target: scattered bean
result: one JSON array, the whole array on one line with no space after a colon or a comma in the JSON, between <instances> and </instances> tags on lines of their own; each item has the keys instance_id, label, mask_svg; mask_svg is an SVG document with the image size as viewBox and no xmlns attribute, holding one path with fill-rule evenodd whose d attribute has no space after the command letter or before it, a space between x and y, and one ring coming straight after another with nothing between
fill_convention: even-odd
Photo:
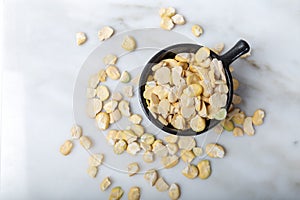
<instances>
[{"instance_id":1,"label":"scattered bean","mask_svg":"<svg viewBox=\"0 0 300 200\"><path fill-rule=\"evenodd\" d=\"M137 114L134 114L130 116L129 120L134 124L140 124L142 120L142 117L141 116Z\"/></svg>"},{"instance_id":2,"label":"scattered bean","mask_svg":"<svg viewBox=\"0 0 300 200\"><path fill-rule=\"evenodd\" d=\"M128 175L131 176L132 176L139 172L140 168L138 164L139 163L133 162L135 163L130 163L127 168L128 170Z\"/></svg>"},{"instance_id":3,"label":"scattered bean","mask_svg":"<svg viewBox=\"0 0 300 200\"><path fill-rule=\"evenodd\" d=\"M120 120L122 116L121 112L117 109L115 110L111 113L109 113L110 120L110 124L114 123Z\"/></svg>"},{"instance_id":4,"label":"scattered bean","mask_svg":"<svg viewBox=\"0 0 300 200\"><path fill-rule=\"evenodd\" d=\"M129 102L125 100L123 100L119 102L118 107L118 108L123 116L130 117L131 113L130 112Z\"/></svg>"},{"instance_id":5,"label":"scattered bean","mask_svg":"<svg viewBox=\"0 0 300 200\"><path fill-rule=\"evenodd\" d=\"M166 145L166 146L168 150L169 154L174 155L178 152L178 148L179 149L177 144L173 143L169 143L167 144Z\"/></svg>"},{"instance_id":6,"label":"scattered bean","mask_svg":"<svg viewBox=\"0 0 300 200\"><path fill-rule=\"evenodd\" d=\"M116 130L113 129L109 130L106 136L107 143L108 142L110 145L114 145L116 142L118 138L117 139L118 131Z\"/></svg>"},{"instance_id":7,"label":"scattered bean","mask_svg":"<svg viewBox=\"0 0 300 200\"><path fill-rule=\"evenodd\" d=\"M209 143L208 145L207 143L205 150L207 155L212 158L223 158L225 154L225 150L224 149L221 145L217 144Z\"/></svg>"},{"instance_id":8,"label":"scattered bean","mask_svg":"<svg viewBox=\"0 0 300 200\"><path fill-rule=\"evenodd\" d=\"M167 183L162 177L159 177L156 182L155 185L156 189L161 192L167 191L169 189L169 185Z\"/></svg>"},{"instance_id":9,"label":"scattered bean","mask_svg":"<svg viewBox=\"0 0 300 200\"><path fill-rule=\"evenodd\" d=\"M198 168L194 165L190 165L192 164L188 165L182 170L182 174L186 177L190 179L192 179L196 178L199 172L198 173Z\"/></svg>"},{"instance_id":10,"label":"scattered bean","mask_svg":"<svg viewBox=\"0 0 300 200\"><path fill-rule=\"evenodd\" d=\"M88 86L91 88L96 88L100 81L100 78L98 72L97 74L93 74L92 77L91 75L88 82Z\"/></svg>"},{"instance_id":11,"label":"scattered bean","mask_svg":"<svg viewBox=\"0 0 300 200\"><path fill-rule=\"evenodd\" d=\"M183 136L179 137L178 145L179 149L191 150L196 146L196 142L194 138L195 137L187 136Z\"/></svg>"},{"instance_id":12,"label":"scattered bean","mask_svg":"<svg viewBox=\"0 0 300 200\"><path fill-rule=\"evenodd\" d=\"M171 184L169 190L168 189L168 194L171 200L175 200L179 199L180 195L181 195L180 188L176 183L172 183L174 184Z\"/></svg>"},{"instance_id":13,"label":"scattered bean","mask_svg":"<svg viewBox=\"0 0 300 200\"><path fill-rule=\"evenodd\" d=\"M129 85L127 85L123 87L123 92L124 96L129 97L129 98L133 96L133 86Z\"/></svg>"},{"instance_id":14,"label":"scattered bean","mask_svg":"<svg viewBox=\"0 0 300 200\"><path fill-rule=\"evenodd\" d=\"M110 26L106 26L104 27L100 30L98 32L98 37L100 41L106 40L110 38L113 34L114 32L113 28L109 27Z\"/></svg>"},{"instance_id":15,"label":"scattered bean","mask_svg":"<svg viewBox=\"0 0 300 200\"><path fill-rule=\"evenodd\" d=\"M225 43L219 43L215 45L213 49L214 52L218 54L220 54L223 50L225 45L223 44Z\"/></svg>"},{"instance_id":16,"label":"scattered bean","mask_svg":"<svg viewBox=\"0 0 300 200\"><path fill-rule=\"evenodd\" d=\"M242 99L239 95L233 94L232 103L235 105L237 105L241 103Z\"/></svg>"},{"instance_id":17,"label":"scattered bean","mask_svg":"<svg viewBox=\"0 0 300 200\"><path fill-rule=\"evenodd\" d=\"M76 42L78 46L84 44L86 42L87 38L85 33L83 32L79 32L77 33L76 34Z\"/></svg>"},{"instance_id":18,"label":"scattered bean","mask_svg":"<svg viewBox=\"0 0 300 200\"><path fill-rule=\"evenodd\" d=\"M130 72L124 71L123 71L121 75L120 80L122 83L126 83L130 82L131 78L130 74L128 73Z\"/></svg>"},{"instance_id":19,"label":"scattered bean","mask_svg":"<svg viewBox=\"0 0 300 200\"><path fill-rule=\"evenodd\" d=\"M239 127L235 127L233 130L233 135L236 136L243 136L244 131L243 130L243 129Z\"/></svg>"},{"instance_id":20,"label":"scattered bean","mask_svg":"<svg viewBox=\"0 0 300 200\"><path fill-rule=\"evenodd\" d=\"M112 54L107 54L103 59L103 63L106 65L112 65L116 64L116 63L118 59L118 57L116 55Z\"/></svg>"},{"instance_id":21,"label":"scattered bean","mask_svg":"<svg viewBox=\"0 0 300 200\"><path fill-rule=\"evenodd\" d=\"M92 142L88 136L81 136L79 140L80 140L80 142L81 146L85 148L86 149L90 149L92 145Z\"/></svg>"},{"instance_id":22,"label":"scattered bean","mask_svg":"<svg viewBox=\"0 0 300 200\"><path fill-rule=\"evenodd\" d=\"M176 12L175 8L171 7L167 7L169 8L161 8L159 11L160 18L161 17L165 17L163 16L171 17L175 15L176 13Z\"/></svg>"},{"instance_id":23,"label":"scattered bean","mask_svg":"<svg viewBox=\"0 0 300 200\"><path fill-rule=\"evenodd\" d=\"M143 158L144 162L148 163L152 163L154 160L154 156L153 152L149 151L146 151L143 156Z\"/></svg>"},{"instance_id":24,"label":"scattered bean","mask_svg":"<svg viewBox=\"0 0 300 200\"><path fill-rule=\"evenodd\" d=\"M105 177L102 181L100 185L100 189L103 191L104 191L111 185L111 181L109 177Z\"/></svg>"},{"instance_id":25,"label":"scattered bean","mask_svg":"<svg viewBox=\"0 0 300 200\"><path fill-rule=\"evenodd\" d=\"M175 14L175 15L171 17L172 20L174 24L181 25L185 24L185 20L183 16L179 14Z\"/></svg>"},{"instance_id":26,"label":"scattered bean","mask_svg":"<svg viewBox=\"0 0 300 200\"><path fill-rule=\"evenodd\" d=\"M240 58L244 58L243 59L250 57L248 56L251 56L251 48L250 51L247 53L243 54Z\"/></svg>"},{"instance_id":27,"label":"scattered bean","mask_svg":"<svg viewBox=\"0 0 300 200\"><path fill-rule=\"evenodd\" d=\"M112 93L111 98L112 96L112 100L119 101L121 101L123 97L122 97L121 93L117 92L113 92L115 93Z\"/></svg>"},{"instance_id":28,"label":"scattered bean","mask_svg":"<svg viewBox=\"0 0 300 200\"><path fill-rule=\"evenodd\" d=\"M107 73L106 75L106 70L102 69L100 69L98 73L99 81L101 82L105 82L106 81Z\"/></svg>"},{"instance_id":29,"label":"scattered bean","mask_svg":"<svg viewBox=\"0 0 300 200\"><path fill-rule=\"evenodd\" d=\"M141 150L140 145L136 142L132 142L128 144L127 148L127 152L132 155L136 155L138 151L139 152Z\"/></svg>"},{"instance_id":30,"label":"scattered bean","mask_svg":"<svg viewBox=\"0 0 300 200\"><path fill-rule=\"evenodd\" d=\"M121 140L122 139L124 140L129 144L133 142L137 141L137 137L138 138L136 134L131 130L124 130L120 131Z\"/></svg>"},{"instance_id":31,"label":"scattered bean","mask_svg":"<svg viewBox=\"0 0 300 200\"><path fill-rule=\"evenodd\" d=\"M98 168L93 166L89 166L87 170L88 175L92 178L95 178L98 172Z\"/></svg>"},{"instance_id":32,"label":"scattered bean","mask_svg":"<svg viewBox=\"0 0 300 200\"><path fill-rule=\"evenodd\" d=\"M136 49L136 43L135 39L131 36L125 36L124 38L121 47L122 45L122 48L128 51L132 51Z\"/></svg>"},{"instance_id":33,"label":"scattered bean","mask_svg":"<svg viewBox=\"0 0 300 200\"><path fill-rule=\"evenodd\" d=\"M169 156L165 156L161 158L161 163L163 164L164 168L171 168L177 165L179 160L178 156L174 155L167 155Z\"/></svg>"},{"instance_id":34,"label":"scattered bean","mask_svg":"<svg viewBox=\"0 0 300 200\"><path fill-rule=\"evenodd\" d=\"M120 139L122 140L117 141L114 146L114 153L118 154L122 154L126 149L127 148L127 144L124 140Z\"/></svg>"},{"instance_id":35,"label":"scattered bean","mask_svg":"<svg viewBox=\"0 0 300 200\"><path fill-rule=\"evenodd\" d=\"M109 65L106 69L106 73L109 78L113 80L118 80L120 77L120 73L118 68L114 65Z\"/></svg>"},{"instance_id":36,"label":"scattered bean","mask_svg":"<svg viewBox=\"0 0 300 200\"><path fill-rule=\"evenodd\" d=\"M171 18L167 16L161 18L160 26L162 29L169 30L173 29L174 25L174 24Z\"/></svg>"},{"instance_id":37,"label":"scattered bean","mask_svg":"<svg viewBox=\"0 0 300 200\"><path fill-rule=\"evenodd\" d=\"M156 140L152 145L152 150L157 157L163 157L168 155L168 150L166 146L160 142L156 142L159 140Z\"/></svg>"},{"instance_id":38,"label":"scattered bean","mask_svg":"<svg viewBox=\"0 0 300 200\"><path fill-rule=\"evenodd\" d=\"M117 200L121 199L124 193L124 191L120 186L116 186L118 187L115 187L111 190L109 198L109 200Z\"/></svg>"},{"instance_id":39,"label":"scattered bean","mask_svg":"<svg viewBox=\"0 0 300 200\"><path fill-rule=\"evenodd\" d=\"M94 98L96 95L96 89L92 88L87 88L86 95L87 98Z\"/></svg>"},{"instance_id":40,"label":"scattered bean","mask_svg":"<svg viewBox=\"0 0 300 200\"><path fill-rule=\"evenodd\" d=\"M180 155L182 160L187 163L191 163L194 158L195 158L195 156L193 152L194 151L188 150L181 150Z\"/></svg>"},{"instance_id":41,"label":"scattered bean","mask_svg":"<svg viewBox=\"0 0 300 200\"><path fill-rule=\"evenodd\" d=\"M140 200L140 188L135 186L136 187L131 187L128 193L128 200Z\"/></svg>"},{"instance_id":42,"label":"scattered bean","mask_svg":"<svg viewBox=\"0 0 300 200\"><path fill-rule=\"evenodd\" d=\"M225 119L222 123L223 123L223 128L227 131L233 131L234 127L234 125L231 120L229 120Z\"/></svg>"},{"instance_id":43,"label":"scattered bean","mask_svg":"<svg viewBox=\"0 0 300 200\"><path fill-rule=\"evenodd\" d=\"M107 113L111 113L117 108L118 104L118 102L114 100L111 100L105 103L104 104L103 108Z\"/></svg>"},{"instance_id":44,"label":"scattered bean","mask_svg":"<svg viewBox=\"0 0 300 200\"><path fill-rule=\"evenodd\" d=\"M233 90L236 91L239 87L239 81L236 79L234 78L232 79L233 83Z\"/></svg>"},{"instance_id":45,"label":"scattered bean","mask_svg":"<svg viewBox=\"0 0 300 200\"><path fill-rule=\"evenodd\" d=\"M252 121L252 117L246 117L244 121L243 126L244 131L247 135L252 136L254 135L255 131L253 127Z\"/></svg>"},{"instance_id":46,"label":"scattered bean","mask_svg":"<svg viewBox=\"0 0 300 200\"><path fill-rule=\"evenodd\" d=\"M96 121L99 129L101 130L105 130L109 127L110 121L110 117L108 113L104 112L101 112L97 114L96 117Z\"/></svg>"},{"instance_id":47,"label":"scattered bean","mask_svg":"<svg viewBox=\"0 0 300 200\"><path fill-rule=\"evenodd\" d=\"M150 145L154 143L155 139L154 135L147 133L146 133L142 135L141 138L141 142L145 143Z\"/></svg>"},{"instance_id":48,"label":"scattered bean","mask_svg":"<svg viewBox=\"0 0 300 200\"><path fill-rule=\"evenodd\" d=\"M158 177L158 174L156 170L155 169L151 169L147 171L146 171L144 175L144 179L149 182L151 186L154 186L157 181Z\"/></svg>"},{"instance_id":49,"label":"scattered bean","mask_svg":"<svg viewBox=\"0 0 300 200\"><path fill-rule=\"evenodd\" d=\"M74 124L71 129L71 137L74 139L79 139L82 135L82 128L78 125Z\"/></svg>"},{"instance_id":50,"label":"scattered bean","mask_svg":"<svg viewBox=\"0 0 300 200\"><path fill-rule=\"evenodd\" d=\"M252 116L252 121L255 126L258 126L262 124L263 123L264 115L265 117L265 112L263 110L259 109L255 111L253 117Z\"/></svg>"},{"instance_id":51,"label":"scattered bean","mask_svg":"<svg viewBox=\"0 0 300 200\"><path fill-rule=\"evenodd\" d=\"M168 135L164 137L165 142L170 143L176 143L178 139L178 136L174 135Z\"/></svg>"},{"instance_id":52,"label":"scattered bean","mask_svg":"<svg viewBox=\"0 0 300 200\"><path fill-rule=\"evenodd\" d=\"M202 155L203 153L203 151L201 147L194 147L192 150L195 156L197 157Z\"/></svg>"},{"instance_id":53,"label":"scattered bean","mask_svg":"<svg viewBox=\"0 0 300 200\"><path fill-rule=\"evenodd\" d=\"M97 90L97 95L101 101L104 101L108 99L110 95L110 93L108 87L104 85L99 85L96 90Z\"/></svg>"},{"instance_id":54,"label":"scattered bean","mask_svg":"<svg viewBox=\"0 0 300 200\"><path fill-rule=\"evenodd\" d=\"M99 153L97 154L93 154L89 157L89 161L87 162L89 162L89 166L97 167L101 165L104 158L104 155Z\"/></svg>"},{"instance_id":55,"label":"scattered bean","mask_svg":"<svg viewBox=\"0 0 300 200\"><path fill-rule=\"evenodd\" d=\"M243 125L245 118L246 117L244 112L239 112L241 113L237 113L233 115L232 120L235 124L242 125Z\"/></svg>"},{"instance_id":56,"label":"scattered bean","mask_svg":"<svg viewBox=\"0 0 300 200\"><path fill-rule=\"evenodd\" d=\"M199 37L203 34L203 30L201 26L197 24L196 24L192 26L192 32L194 36Z\"/></svg>"},{"instance_id":57,"label":"scattered bean","mask_svg":"<svg viewBox=\"0 0 300 200\"><path fill-rule=\"evenodd\" d=\"M136 124L134 124L130 126L130 128L133 132L134 131L135 134L139 137L141 137L144 133L144 127L140 125Z\"/></svg>"},{"instance_id":58,"label":"scattered bean","mask_svg":"<svg viewBox=\"0 0 300 200\"><path fill-rule=\"evenodd\" d=\"M214 130L215 133L220 134L222 133L224 129L222 125L221 124L220 122L219 124L215 126L213 130Z\"/></svg>"},{"instance_id":59,"label":"scattered bean","mask_svg":"<svg viewBox=\"0 0 300 200\"><path fill-rule=\"evenodd\" d=\"M199 178L203 179L207 179L210 175L211 173L211 169L209 160L203 160L201 161L200 161L197 165L199 172Z\"/></svg>"},{"instance_id":60,"label":"scattered bean","mask_svg":"<svg viewBox=\"0 0 300 200\"><path fill-rule=\"evenodd\" d=\"M73 144L71 140L66 140L64 144L61 145L60 149L60 153L65 156L69 154L70 154L71 151L73 147Z\"/></svg>"}]
</instances>

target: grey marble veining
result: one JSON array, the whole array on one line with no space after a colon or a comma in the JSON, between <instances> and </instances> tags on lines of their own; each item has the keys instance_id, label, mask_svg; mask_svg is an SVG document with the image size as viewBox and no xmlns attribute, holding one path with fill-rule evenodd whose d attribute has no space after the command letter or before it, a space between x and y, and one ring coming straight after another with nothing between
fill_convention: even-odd
<instances>
[{"instance_id":1,"label":"grey marble veining","mask_svg":"<svg viewBox=\"0 0 300 200\"><path fill-rule=\"evenodd\" d=\"M4 44L2 74L2 81L1 163L0 199L107 199L108 193L99 191L99 182L106 176L113 176L114 186L121 185L127 190L131 186L138 184L142 186L142 199L168 199L167 193L160 193L146 184L141 175L129 179L127 174L119 173L106 167L101 167L98 177L94 181L85 174L88 155L77 143L72 154L63 158L58 152L59 145L69 136L69 129L73 123L72 104L73 87L82 64L88 56L100 43L97 38L97 30L105 25L110 25L119 33L127 30L154 27L159 27L158 9L162 6L173 6L186 17L187 24L175 27L173 31L186 35L198 43L211 47L220 42L225 42L225 52L240 38L246 39L252 47L252 56L246 59L240 59L233 63L235 70L233 74L241 83L238 93L244 98L240 106L249 116L258 108L263 108L266 112L265 124L256 128L256 135L252 137L245 136L237 138L228 133L222 135L219 142L226 147L227 156L223 159L212 161L212 176L207 180L188 180L181 175L182 162L176 169L161 172L169 183L178 182L182 189L182 199L298 199L300 194L300 125L299 121L300 105L300 59L299 54L300 38L300 2L296 0L283 1L260 0L246 1L222 0L204 1L140 1L136 0L112 1L47 0L43 1L33 0L12 0L4 2ZM87 32L88 40L83 46L77 47L74 38L77 31ZM190 30L195 22L203 26L205 33L199 38L194 38ZM127 191L123 198L127 198Z\"/></svg>"}]
</instances>

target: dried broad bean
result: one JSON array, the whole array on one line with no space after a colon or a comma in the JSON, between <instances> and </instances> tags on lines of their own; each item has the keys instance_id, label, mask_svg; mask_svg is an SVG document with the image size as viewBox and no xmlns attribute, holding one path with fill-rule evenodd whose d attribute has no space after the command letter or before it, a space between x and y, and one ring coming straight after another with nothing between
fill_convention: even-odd
<instances>
[{"instance_id":1,"label":"dried broad bean","mask_svg":"<svg viewBox=\"0 0 300 200\"><path fill-rule=\"evenodd\" d=\"M86 42L87 38L85 33L83 32L79 32L77 33L76 34L76 42L78 46L84 44Z\"/></svg>"},{"instance_id":2,"label":"dried broad bean","mask_svg":"<svg viewBox=\"0 0 300 200\"><path fill-rule=\"evenodd\" d=\"M194 165L189 165L187 166L182 170L182 174L186 177L190 179L192 179L196 178L199 172L198 173L198 168Z\"/></svg>"},{"instance_id":3,"label":"dried broad bean","mask_svg":"<svg viewBox=\"0 0 300 200\"><path fill-rule=\"evenodd\" d=\"M136 187L131 187L128 193L128 200L140 200L140 188L135 186Z\"/></svg>"},{"instance_id":4,"label":"dried broad bean","mask_svg":"<svg viewBox=\"0 0 300 200\"><path fill-rule=\"evenodd\" d=\"M109 200L117 200L121 199L124 193L124 190L119 186L112 188L112 189L110 193Z\"/></svg>"},{"instance_id":5,"label":"dried broad bean","mask_svg":"<svg viewBox=\"0 0 300 200\"><path fill-rule=\"evenodd\" d=\"M151 186L154 186L158 178L158 174L156 170L154 169L149 169L151 170L147 170L144 175L144 179L149 182Z\"/></svg>"},{"instance_id":6,"label":"dried broad bean","mask_svg":"<svg viewBox=\"0 0 300 200\"><path fill-rule=\"evenodd\" d=\"M118 59L116 55L112 54L107 54L103 59L103 63L106 65L112 65L116 64L116 63Z\"/></svg>"},{"instance_id":7,"label":"dried broad bean","mask_svg":"<svg viewBox=\"0 0 300 200\"><path fill-rule=\"evenodd\" d=\"M100 189L103 191L104 191L111 185L111 181L109 177L107 177L103 179L100 185Z\"/></svg>"},{"instance_id":8,"label":"dried broad bean","mask_svg":"<svg viewBox=\"0 0 300 200\"><path fill-rule=\"evenodd\" d=\"M155 185L156 189L161 192L167 191L169 189L169 185L168 184L163 178L164 177L159 177L156 182Z\"/></svg>"},{"instance_id":9,"label":"dried broad bean","mask_svg":"<svg viewBox=\"0 0 300 200\"><path fill-rule=\"evenodd\" d=\"M225 150L224 149L221 145L217 144L209 143L208 145L207 143L205 150L207 155L212 158L223 158L225 154Z\"/></svg>"},{"instance_id":10,"label":"dried broad bean","mask_svg":"<svg viewBox=\"0 0 300 200\"><path fill-rule=\"evenodd\" d=\"M114 32L113 28L109 27L110 26L106 26L104 27L100 30L98 32L98 37L100 41L106 40L110 38L113 34Z\"/></svg>"},{"instance_id":11,"label":"dried broad bean","mask_svg":"<svg viewBox=\"0 0 300 200\"><path fill-rule=\"evenodd\" d=\"M128 175L131 176L132 176L139 172L140 168L138 164L139 163L133 162L135 163L130 163L127 168L128 170Z\"/></svg>"},{"instance_id":12,"label":"dried broad bean","mask_svg":"<svg viewBox=\"0 0 300 200\"><path fill-rule=\"evenodd\" d=\"M192 26L192 32L194 36L199 37L203 34L203 30L201 26L197 24L196 24Z\"/></svg>"},{"instance_id":13,"label":"dried broad bean","mask_svg":"<svg viewBox=\"0 0 300 200\"><path fill-rule=\"evenodd\" d=\"M179 185L175 183L171 184L168 191L168 196L169 194L170 199L175 200L179 199L179 198L181 194Z\"/></svg>"},{"instance_id":14,"label":"dried broad bean","mask_svg":"<svg viewBox=\"0 0 300 200\"><path fill-rule=\"evenodd\" d=\"M131 36L125 36L122 42L122 45L121 45L123 49L128 50L126 51L131 51L135 50L136 46L136 42L134 38Z\"/></svg>"},{"instance_id":15,"label":"dried broad bean","mask_svg":"<svg viewBox=\"0 0 300 200\"><path fill-rule=\"evenodd\" d=\"M246 117L244 121L243 126L244 131L247 135L252 136L254 135L255 131L253 127L252 121L252 117Z\"/></svg>"},{"instance_id":16,"label":"dried broad bean","mask_svg":"<svg viewBox=\"0 0 300 200\"><path fill-rule=\"evenodd\" d=\"M88 136L81 136L79 140L80 140L80 142L81 146L85 148L86 149L90 149L92 145L92 142Z\"/></svg>"},{"instance_id":17,"label":"dried broad bean","mask_svg":"<svg viewBox=\"0 0 300 200\"><path fill-rule=\"evenodd\" d=\"M203 160L201 161L200 161L197 165L199 172L199 178L203 179L207 179L210 175L211 173L211 169L209 160Z\"/></svg>"},{"instance_id":18,"label":"dried broad bean","mask_svg":"<svg viewBox=\"0 0 300 200\"><path fill-rule=\"evenodd\" d=\"M78 125L74 124L71 129L71 135L73 139L79 139L82 135L82 128Z\"/></svg>"},{"instance_id":19,"label":"dried broad bean","mask_svg":"<svg viewBox=\"0 0 300 200\"><path fill-rule=\"evenodd\" d=\"M67 140L63 143L65 144L62 144L60 148L60 152L61 154L66 156L66 155L70 154L71 151L73 147L73 144L71 140Z\"/></svg>"},{"instance_id":20,"label":"dried broad bean","mask_svg":"<svg viewBox=\"0 0 300 200\"><path fill-rule=\"evenodd\" d=\"M88 161L89 165L90 166L97 167L101 165L104 158L104 155L100 153L96 154L93 154L90 156Z\"/></svg>"},{"instance_id":21,"label":"dried broad bean","mask_svg":"<svg viewBox=\"0 0 300 200\"><path fill-rule=\"evenodd\" d=\"M106 69L106 71L105 71L108 77L113 80L118 80L120 77L121 76L118 68L114 65L109 65Z\"/></svg>"},{"instance_id":22,"label":"dried broad bean","mask_svg":"<svg viewBox=\"0 0 300 200\"><path fill-rule=\"evenodd\" d=\"M262 124L263 122L263 118L264 120L265 112L261 109L259 109L255 111L253 116L252 119L252 123L256 126L258 126Z\"/></svg>"},{"instance_id":23,"label":"dried broad bean","mask_svg":"<svg viewBox=\"0 0 300 200\"><path fill-rule=\"evenodd\" d=\"M98 172L98 168L94 166L89 166L87 170L88 175L92 178L95 178Z\"/></svg>"},{"instance_id":24,"label":"dried broad bean","mask_svg":"<svg viewBox=\"0 0 300 200\"><path fill-rule=\"evenodd\" d=\"M185 24L185 20L183 16L179 14L175 14L175 15L171 17L172 20L174 24L181 25Z\"/></svg>"}]
</instances>

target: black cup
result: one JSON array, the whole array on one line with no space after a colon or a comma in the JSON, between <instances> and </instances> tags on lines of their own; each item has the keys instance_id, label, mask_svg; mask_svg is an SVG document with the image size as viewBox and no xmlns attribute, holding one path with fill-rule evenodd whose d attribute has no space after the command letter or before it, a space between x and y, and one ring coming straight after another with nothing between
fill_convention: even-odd
<instances>
[{"instance_id":1,"label":"black cup","mask_svg":"<svg viewBox=\"0 0 300 200\"><path fill-rule=\"evenodd\" d=\"M215 119L211 120L206 120L206 128L200 132L196 132L191 129L183 130L179 130L175 128L171 125L166 126L161 123L158 119L155 119L148 109L147 106L146 99L144 99L143 94L148 77L148 76L153 74L153 71L151 69L154 65L165 59L174 58L176 54L181 53L195 53L203 46L195 44L177 44L168 47L160 51L151 58L144 68L141 75L139 83L139 89L138 93L139 97L139 101L145 114L152 123L160 129L168 133L176 135L185 136L192 136L201 134L206 132L216 126L220 121ZM230 106L232 101L233 91L233 83L231 74L229 69L229 65L242 55L249 52L250 48L249 44L245 40L240 40L228 51L222 55L218 55L211 51L210 52L211 59L215 58L222 61L225 74L227 82L227 85L229 90L227 94L227 100L225 108L228 110Z\"/></svg>"}]
</instances>

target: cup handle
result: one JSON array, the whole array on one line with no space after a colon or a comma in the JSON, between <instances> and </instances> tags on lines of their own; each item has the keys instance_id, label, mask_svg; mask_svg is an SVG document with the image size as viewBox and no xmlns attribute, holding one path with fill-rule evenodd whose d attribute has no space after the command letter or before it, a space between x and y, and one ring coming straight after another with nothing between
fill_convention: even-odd
<instances>
[{"instance_id":1,"label":"cup handle","mask_svg":"<svg viewBox=\"0 0 300 200\"><path fill-rule=\"evenodd\" d=\"M220 56L220 60L222 60L224 67L230 67L228 66L238 58L244 54L250 51L250 45L244 40L239 40L233 47L224 54Z\"/></svg>"}]
</instances>

